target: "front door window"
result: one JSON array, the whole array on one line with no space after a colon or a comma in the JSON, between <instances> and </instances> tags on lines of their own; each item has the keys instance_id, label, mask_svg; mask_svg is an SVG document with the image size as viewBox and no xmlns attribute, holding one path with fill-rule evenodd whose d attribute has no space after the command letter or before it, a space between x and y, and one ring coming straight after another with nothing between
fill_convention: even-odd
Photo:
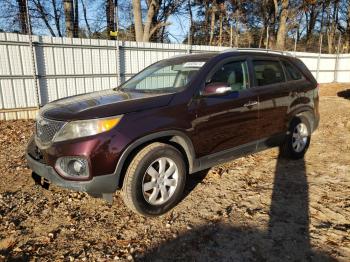
<instances>
[{"instance_id":1,"label":"front door window","mask_svg":"<svg viewBox=\"0 0 350 262\"><path fill-rule=\"evenodd\" d=\"M226 83L228 87L230 87L232 92L233 91L241 91L247 89L249 84L248 69L247 62L245 61L237 61L233 62L230 62L223 65L210 77L208 78L206 82L211 84L214 83Z\"/></svg>"}]
</instances>

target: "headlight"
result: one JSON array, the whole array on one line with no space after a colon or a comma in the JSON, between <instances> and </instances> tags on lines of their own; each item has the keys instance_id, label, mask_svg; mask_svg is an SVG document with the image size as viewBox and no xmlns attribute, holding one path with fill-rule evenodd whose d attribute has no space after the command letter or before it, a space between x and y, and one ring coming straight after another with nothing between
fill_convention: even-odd
<instances>
[{"instance_id":1,"label":"headlight","mask_svg":"<svg viewBox=\"0 0 350 262\"><path fill-rule=\"evenodd\" d=\"M98 119L84 120L68 122L57 134L52 142L58 142L77 138L90 136L109 131L119 123L122 117L121 114L120 116Z\"/></svg>"}]
</instances>

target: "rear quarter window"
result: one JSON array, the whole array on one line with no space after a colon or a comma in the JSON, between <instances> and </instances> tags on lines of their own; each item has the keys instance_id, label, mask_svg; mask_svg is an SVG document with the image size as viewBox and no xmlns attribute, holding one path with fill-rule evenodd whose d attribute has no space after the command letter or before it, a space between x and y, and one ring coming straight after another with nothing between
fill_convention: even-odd
<instances>
[{"instance_id":1,"label":"rear quarter window","mask_svg":"<svg viewBox=\"0 0 350 262\"><path fill-rule=\"evenodd\" d=\"M292 80L298 80L303 79L303 76L299 70L294 66L290 63L286 61L282 61L283 64L285 68L287 77L287 80L291 81Z\"/></svg>"},{"instance_id":2,"label":"rear quarter window","mask_svg":"<svg viewBox=\"0 0 350 262\"><path fill-rule=\"evenodd\" d=\"M255 60L254 62L253 60L254 73L257 84L257 86L263 86L283 82L285 81L284 77L284 73L281 65L279 61L269 60Z\"/></svg>"}]
</instances>

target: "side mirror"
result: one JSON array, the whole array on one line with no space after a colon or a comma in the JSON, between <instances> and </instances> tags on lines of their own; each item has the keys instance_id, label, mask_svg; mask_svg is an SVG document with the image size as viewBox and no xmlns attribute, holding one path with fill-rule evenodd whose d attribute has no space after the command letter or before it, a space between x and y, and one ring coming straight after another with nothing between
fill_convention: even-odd
<instances>
[{"instance_id":1,"label":"side mirror","mask_svg":"<svg viewBox=\"0 0 350 262\"><path fill-rule=\"evenodd\" d=\"M231 87L226 83L224 82L214 82L216 83L211 83L207 84L201 93L201 94L205 96L216 95L222 95L224 94L232 91Z\"/></svg>"}]
</instances>

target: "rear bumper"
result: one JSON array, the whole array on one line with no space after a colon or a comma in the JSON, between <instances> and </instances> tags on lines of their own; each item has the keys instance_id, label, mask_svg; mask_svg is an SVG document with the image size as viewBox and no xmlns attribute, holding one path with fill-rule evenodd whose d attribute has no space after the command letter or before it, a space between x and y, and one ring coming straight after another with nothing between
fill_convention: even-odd
<instances>
[{"instance_id":1,"label":"rear bumper","mask_svg":"<svg viewBox=\"0 0 350 262\"><path fill-rule=\"evenodd\" d=\"M26 151L26 157L28 165L33 172L39 176L46 179L51 183L64 188L72 190L77 191L85 192L95 197L102 197L107 200L111 200L111 195L117 190L118 186L118 174L113 174L105 175L94 177L88 181L76 181L66 180L61 177L52 167L39 162L32 157Z\"/></svg>"}]
</instances>

